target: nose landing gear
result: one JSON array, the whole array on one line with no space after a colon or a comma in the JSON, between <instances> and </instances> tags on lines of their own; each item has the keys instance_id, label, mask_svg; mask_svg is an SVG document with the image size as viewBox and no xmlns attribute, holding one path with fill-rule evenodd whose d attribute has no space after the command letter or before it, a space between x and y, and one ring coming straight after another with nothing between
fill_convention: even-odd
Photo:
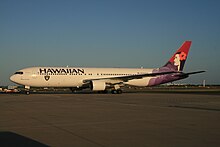
<instances>
[{"instance_id":1,"label":"nose landing gear","mask_svg":"<svg viewBox=\"0 0 220 147\"><path fill-rule=\"evenodd\" d=\"M28 95L30 94L30 86L25 86L25 94Z\"/></svg>"}]
</instances>

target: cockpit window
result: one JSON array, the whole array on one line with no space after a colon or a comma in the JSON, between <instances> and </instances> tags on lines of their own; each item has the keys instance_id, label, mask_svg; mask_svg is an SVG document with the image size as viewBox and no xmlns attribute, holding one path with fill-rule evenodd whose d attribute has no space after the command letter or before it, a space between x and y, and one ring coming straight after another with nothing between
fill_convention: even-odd
<instances>
[{"instance_id":1,"label":"cockpit window","mask_svg":"<svg viewBox=\"0 0 220 147\"><path fill-rule=\"evenodd\" d=\"M22 75L24 73L22 72L18 71L20 72L15 72L15 74L18 74Z\"/></svg>"}]
</instances>

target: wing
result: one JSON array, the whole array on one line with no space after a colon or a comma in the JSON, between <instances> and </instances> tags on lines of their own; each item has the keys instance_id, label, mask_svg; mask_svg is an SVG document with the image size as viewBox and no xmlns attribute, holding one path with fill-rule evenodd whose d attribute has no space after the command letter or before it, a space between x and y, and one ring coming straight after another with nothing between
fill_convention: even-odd
<instances>
[{"instance_id":1,"label":"wing","mask_svg":"<svg viewBox=\"0 0 220 147\"><path fill-rule=\"evenodd\" d=\"M91 79L87 79L82 81L85 83L87 83L91 81L98 80L104 80L108 83L113 83L111 84L115 83L128 82L130 80L137 79L141 79L145 77L152 77L162 75L177 73L178 73L180 72L168 71L170 72L166 72L150 73L142 74L130 75L126 76L112 77L103 78Z\"/></svg>"}]
</instances>

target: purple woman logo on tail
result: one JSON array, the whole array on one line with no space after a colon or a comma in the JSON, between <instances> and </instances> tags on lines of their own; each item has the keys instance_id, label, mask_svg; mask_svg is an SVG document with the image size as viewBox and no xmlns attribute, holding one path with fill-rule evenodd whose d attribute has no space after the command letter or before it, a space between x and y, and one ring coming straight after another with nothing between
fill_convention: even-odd
<instances>
[{"instance_id":1,"label":"purple woman logo on tail","mask_svg":"<svg viewBox=\"0 0 220 147\"><path fill-rule=\"evenodd\" d=\"M177 66L177 71L182 71L183 69L184 64L187 56L186 57L186 53L182 52L179 52L175 54L174 61L174 65Z\"/></svg>"}]
</instances>

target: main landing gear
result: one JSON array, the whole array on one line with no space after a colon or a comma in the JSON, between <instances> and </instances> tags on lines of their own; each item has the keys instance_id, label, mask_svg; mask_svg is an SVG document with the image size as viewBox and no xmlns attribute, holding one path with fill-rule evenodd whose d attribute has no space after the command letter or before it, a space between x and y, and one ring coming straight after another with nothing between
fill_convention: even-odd
<instances>
[{"instance_id":1,"label":"main landing gear","mask_svg":"<svg viewBox=\"0 0 220 147\"><path fill-rule=\"evenodd\" d=\"M112 94L121 94L122 92L122 90L121 90L119 85L117 84L115 85L114 86L114 87L111 91Z\"/></svg>"},{"instance_id":2,"label":"main landing gear","mask_svg":"<svg viewBox=\"0 0 220 147\"><path fill-rule=\"evenodd\" d=\"M116 89L118 90L112 90L111 93L114 94L121 94L122 92L122 90L120 89Z\"/></svg>"},{"instance_id":3,"label":"main landing gear","mask_svg":"<svg viewBox=\"0 0 220 147\"><path fill-rule=\"evenodd\" d=\"M108 93L117 94L121 94L122 92L122 90L120 89L115 90L117 89L109 89L102 91L98 91L99 94L110 94Z\"/></svg>"}]
</instances>

